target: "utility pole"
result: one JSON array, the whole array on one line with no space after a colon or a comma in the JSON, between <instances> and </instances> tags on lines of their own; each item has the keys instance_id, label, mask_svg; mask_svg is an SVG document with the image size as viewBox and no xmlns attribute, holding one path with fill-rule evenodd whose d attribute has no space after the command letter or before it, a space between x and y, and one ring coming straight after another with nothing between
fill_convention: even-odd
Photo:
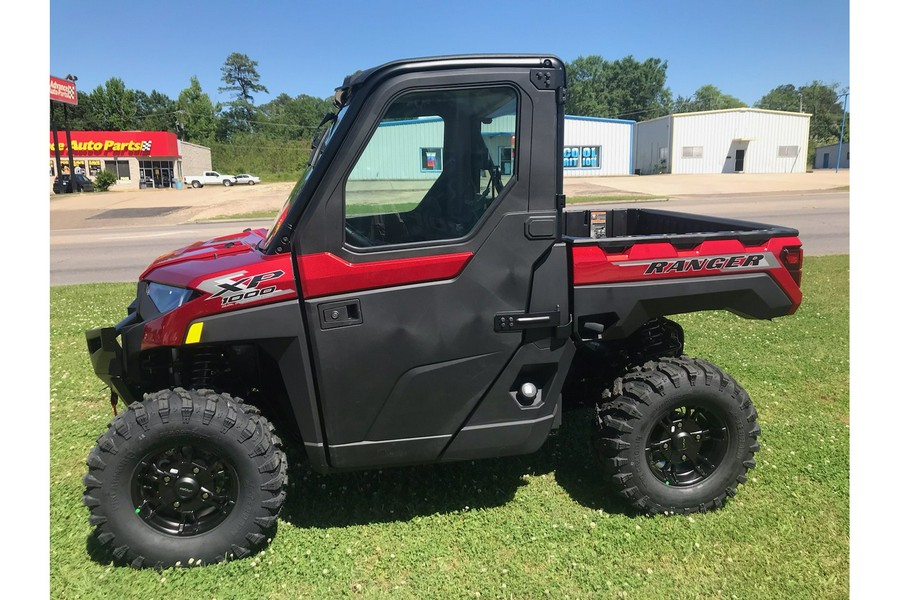
<instances>
[{"instance_id":1,"label":"utility pole","mask_svg":"<svg viewBox=\"0 0 900 600\"><path fill-rule=\"evenodd\" d=\"M69 186L68 193L76 193L76 181L74 169L74 161L70 127L68 119L68 114L67 103L63 104L65 130L68 156L69 174ZM78 80L77 76L71 74L67 74L65 79L72 82L73 84Z\"/></svg>"},{"instance_id":2,"label":"utility pole","mask_svg":"<svg viewBox=\"0 0 900 600\"><path fill-rule=\"evenodd\" d=\"M63 192L62 186L63 184L61 169L61 155L59 147L59 141L57 119L55 118L55 114L53 110L53 101L50 101L51 123L53 138L55 161L56 178L60 185L60 191Z\"/></svg>"},{"instance_id":3,"label":"utility pole","mask_svg":"<svg viewBox=\"0 0 900 600\"><path fill-rule=\"evenodd\" d=\"M837 159L836 164L836 174L840 167L841 161L844 132L848 98L849 96L849 92L846 92L843 94L844 98L844 103L842 121L839 140L839 146Z\"/></svg>"}]
</instances>

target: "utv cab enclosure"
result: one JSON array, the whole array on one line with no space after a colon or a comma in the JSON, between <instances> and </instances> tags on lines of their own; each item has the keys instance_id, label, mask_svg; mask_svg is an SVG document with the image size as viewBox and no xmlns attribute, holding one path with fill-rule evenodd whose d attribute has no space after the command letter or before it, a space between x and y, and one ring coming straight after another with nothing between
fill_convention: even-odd
<instances>
[{"instance_id":1,"label":"utv cab enclosure","mask_svg":"<svg viewBox=\"0 0 900 600\"><path fill-rule=\"evenodd\" d=\"M641 513L686 513L716 508L744 481L758 447L756 413L747 394L733 378L705 360L683 356L684 332L667 315L719 308L760 320L791 314L799 307L802 252L797 232L789 228L655 210L564 211L562 157L566 78L563 62L552 56L501 55L427 58L394 62L350 76L339 87L307 168L271 227L199 242L156 259L139 278L136 297L120 324L86 332L93 370L128 408L118 413L89 456L84 497L96 535L117 561L138 567L200 564L238 558L261 549L271 539L286 492L285 444L296 445L311 468L321 473L522 454L536 451L561 423L564 406L594 404L594 450L600 475Z\"/></svg>"}]
</instances>

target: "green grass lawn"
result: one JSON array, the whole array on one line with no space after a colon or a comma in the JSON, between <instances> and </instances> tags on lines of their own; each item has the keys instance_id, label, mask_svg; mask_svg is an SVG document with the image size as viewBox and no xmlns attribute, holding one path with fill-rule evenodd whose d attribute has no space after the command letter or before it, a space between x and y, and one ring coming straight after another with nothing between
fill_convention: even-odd
<instances>
[{"instance_id":1,"label":"green grass lawn","mask_svg":"<svg viewBox=\"0 0 900 600\"><path fill-rule=\"evenodd\" d=\"M50 473L50 591L53 598L191 598L489 598L847 598L849 591L849 258L841 257L807 258L804 273L805 301L795 316L769 321L748 321L722 312L678 317L685 329L688 354L708 358L735 376L749 392L760 413L762 447L748 481L722 511L688 517L650 518L633 516L598 481L594 461L588 454L588 411L565 413L562 430L537 453L522 457L329 476L315 475L295 462L291 467L289 495L276 537L268 550L250 559L196 569L140 571L93 561L87 549L88 513L81 503L85 457L111 417L107 394L92 373L82 331L118 321L135 293L133 283L51 288Z\"/></svg>"},{"instance_id":2,"label":"green grass lawn","mask_svg":"<svg viewBox=\"0 0 900 600\"><path fill-rule=\"evenodd\" d=\"M275 218L278 214L278 210L260 210L256 211L218 215L202 219L211 221L224 220L260 220L265 219L270 220Z\"/></svg>"}]
</instances>

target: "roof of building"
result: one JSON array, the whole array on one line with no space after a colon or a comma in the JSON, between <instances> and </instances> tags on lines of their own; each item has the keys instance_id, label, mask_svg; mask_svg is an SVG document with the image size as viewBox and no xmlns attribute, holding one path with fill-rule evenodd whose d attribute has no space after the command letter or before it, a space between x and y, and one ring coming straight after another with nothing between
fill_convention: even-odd
<instances>
[{"instance_id":1,"label":"roof of building","mask_svg":"<svg viewBox=\"0 0 900 600\"><path fill-rule=\"evenodd\" d=\"M827 149L832 148L837 148L840 144L840 142L834 142L836 143L827 144L815 147L815 150ZM849 148L850 141L848 140L842 143L844 149Z\"/></svg>"},{"instance_id":2,"label":"roof of building","mask_svg":"<svg viewBox=\"0 0 900 600\"><path fill-rule=\"evenodd\" d=\"M635 120L628 120L611 118L597 117L586 116L570 115L565 115L565 119L580 120L592 121L601 122L616 123L625 124L635 124Z\"/></svg>"},{"instance_id":3,"label":"roof of building","mask_svg":"<svg viewBox=\"0 0 900 600\"><path fill-rule=\"evenodd\" d=\"M749 112L775 114L806 117L808 118L812 116L810 113L772 110L747 107L740 107L736 108L724 109L705 111L700 111L680 113L675 113L661 117L640 122L645 123L653 121L675 117L693 116L711 114L715 114L733 112Z\"/></svg>"}]
</instances>

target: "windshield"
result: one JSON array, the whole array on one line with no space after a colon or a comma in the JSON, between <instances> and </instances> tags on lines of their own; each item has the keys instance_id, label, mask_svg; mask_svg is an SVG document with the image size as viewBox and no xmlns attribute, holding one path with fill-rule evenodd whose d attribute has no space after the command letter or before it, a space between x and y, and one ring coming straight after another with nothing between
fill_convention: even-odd
<instances>
[{"instance_id":1,"label":"windshield","mask_svg":"<svg viewBox=\"0 0 900 600\"><path fill-rule=\"evenodd\" d=\"M295 202L323 152L331 140L334 132L346 113L348 107L344 106L334 117L330 119L324 131L319 135L314 137L313 148L308 162L296 184L292 189L279 213L267 233L266 237L259 247L264 250L268 248L272 238L281 225ZM316 139L319 140L316 146Z\"/></svg>"}]
</instances>

